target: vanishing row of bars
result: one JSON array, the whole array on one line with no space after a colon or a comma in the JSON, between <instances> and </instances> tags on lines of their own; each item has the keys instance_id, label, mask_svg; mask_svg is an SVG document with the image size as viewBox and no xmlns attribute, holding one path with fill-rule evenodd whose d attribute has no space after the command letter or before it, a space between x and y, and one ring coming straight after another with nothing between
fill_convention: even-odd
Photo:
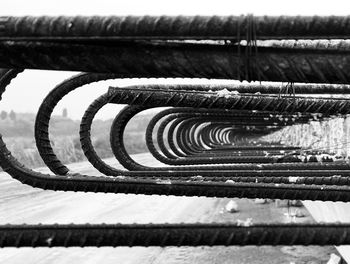
<instances>
[{"instance_id":1,"label":"vanishing row of bars","mask_svg":"<svg viewBox=\"0 0 350 264\"><path fill-rule=\"evenodd\" d=\"M34 171L19 163L0 138L0 166L13 178L31 186L47 190L83 192L125 193L188 196L255 198L336 201L348 202L350 198L350 165L344 160L308 149L263 141L263 137L289 126L327 120L350 113L350 102L347 95L350 91L350 17L256 17L250 16L209 17L0 17L0 94L2 95L12 80L25 69L76 71L84 72L60 83L44 99L38 111L34 127L36 144L41 157L53 174L46 174ZM69 225L0 225L0 247L142 246L257 245L340 245L350 243L350 224L262 224L242 225L238 223L195 224ZM92 176L70 171L58 158L51 145L49 133L50 120L54 109L61 99L76 89L99 81L105 92L89 105L82 118L80 128L80 140L85 156L96 169L108 177ZM151 167L137 162L127 152L124 140L125 129L129 121L141 111L164 106L150 121L145 131L145 139L150 153L165 166ZM91 137L91 127L97 112L107 104L128 105L115 116L109 136L112 152L124 169L118 169L107 164L95 151ZM127 87L106 87L102 81L129 78L176 78L189 78L228 79L237 81L229 84L185 85L135 85Z\"/></svg>"}]
</instances>

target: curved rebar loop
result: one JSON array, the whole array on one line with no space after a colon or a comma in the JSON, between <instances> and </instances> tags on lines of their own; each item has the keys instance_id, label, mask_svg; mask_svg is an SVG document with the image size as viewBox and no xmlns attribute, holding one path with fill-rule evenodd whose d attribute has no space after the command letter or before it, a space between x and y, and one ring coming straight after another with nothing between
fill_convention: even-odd
<instances>
[{"instance_id":1,"label":"curved rebar loop","mask_svg":"<svg viewBox=\"0 0 350 264\"><path fill-rule=\"evenodd\" d=\"M170 147L177 147L173 151L178 148L186 155L182 157L196 156L211 157L215 156L220 152L229 152L231 153L223 156L231 155L234 156L238 151L243 156L253 155L260 152L260 154L266 153L273 154L272 150L278 151L283 149L284 151L301 149L298 147L274 146L250 146L232 146L232 142L228 141L225 147L224 141L220 132L224 129L231 131L233 127L240 126L265 128L269 131L269 128L282 128L285 126L293 124L298 122L290 122L283 120L273 120L263 119L257 120L251 119L248 115L244 120L240 119L243 117L236 117L233 113L231 116L227 116L218 114L205 117L200 117L201 114L197 115L191 114L185 114L170 117L170 122L174 118L174 123L178 125L173 129L168 131L168 137L173 137L176 142L176 146L172 146L169 144ZM197 130L198 136L202 138L203 142L206 144L206 148L199 148L193 149L195 140L193 135L194 131L191 132L192 128L204 123L208 124L204 127ZM246 132L246 136L251 135L251 131L247 129ZM175 122L180 119L180 122Z\"/></svg>"},{"instance_id":2,"label":"curved rebar loop","mask_svg":"<svg viewBox=\"0 0 350 264\"><path fill-rule=\"evenodd\" d=\"M114 120L112 124L110 136L110 141L112 150L119 163L129 170L173 170L173 167L153 168L147 168L137 163L128 155L124 145L123 137L126 126L130 119L138 113L137 109L136 112L133 107L128 107L121 111ZM251 160L252 163L263 163L267 163L273 161L277 161L278 157L248 157L224 156L222 157L218 157L214 159L203 157L194 158L189 161L180 163L180 165L212 164L235 163L247 163ZM230 169L230 167L224 166L220 167L216 166L213 167L209 166L194 166L192 167L180 167L184 170L211 170ZM179 122L183 121L180 117Z\"/></svg>"},{"instance_id":3,"label":"curved rebar loop","mask_svg":"<svg viewBox=\"0 0 350 264\"><path fill-rule=\"evenodd\" d=\"M180 109L171 109L165 110L159 113L152 118L146 130L146 143L152 155L162 162L166 164L173 165L177 164L175 160L180 156L175 154L177 150L173 148L173 153L170 153L166 147L163 139L164 135L163 135L166 128L172 121L178 117L179 113L185 114L193 113L193 110L191 108L178 110ZM234 111L234 115L229 118L235 119L244 119L249 116L249 120L254 119L258 120L263 119L276 121L280 122L281 115L278 116L271 113L261 113L242 111ZM201 150L209 148L211 142L205 142L205 138L201 132L198 136L198 139L194 137L192 140L192 144L196 146ZM155 147L152 137L156 125L163 117L164 119L159 125L157 133L157 141L159 150L162 154L159 153ZM275 129L268 128L264 127L264 133L259 129L254 128L254 132L260 136L268 133ZM290 116L284 115L282 116L286 117L282 120L290 119L295 121L300 120L300 116L294 115ZM202 116L208 115L208 110L198 109L195 111ZM171 134L172 130L170 128L168 131L168 138L172 139ZM210 113L221 112L221 110L211 110ZM231 147L230 146L231 150L237 149L237 147ZM197 129L205 130L205 127L201 127ZM183 161L177 160L179 165ZM265 150L272 147L264 147ZM225 155L225 153L221 153L221 155ZM308 120L306 116L305 121ZM255 146L254 148L256 151L257 149ZM242 148L238 150L244 150ZM230 156L232 153L230 150ZM209 133L212 131L210 129ZM249 131L252 133L252 130ZM167 117L167 115L171 115Z\"/></svg>"},{"instance_id":4,"label":"curved rebar loop","mask_svg":"<svg viewBox=\"0 0 350 264\"><path fill-rule=\"evenodd\" d=\"M265 197L287 199L300 199L335 200L348 201L350 197L347 186L326 186L295 184L290 184L248 183L233 183L215 182L215 178L211 178L212 182L189 182L178 180L182 177L176 172L176 177L171 177L167 174L167 181L151 175L154 173L149 173L143 172L139 175L146 178L142 178L133 179L128 177L124 178L110 178L87 176L79 174L70 174L63 176L56 176L34 172L26 168L15 159L7 149L5 144L1 139L0 144L0 163L4 170L9 173L12 177L26 184L44 189L71 191L109 192L120 193L136 193L151 194L199 196L234 197ZM2 79L1 88L1 92L4 92L6 85L11 81L11 77ZM301 182L309 181L320 182L315 178L301 179ZM16 72L16 70L3 70L4 76L10 72ZM335 182L332 176L330 179L320 178L323 181L328 181ZM120 171L119 175L127 174L126 172ZM302 171L296 172L298 175L302 174ZM241 171L237 171L237 175L241 174ZM348 179L342 178L341 181ZM174 176L175 174L170 172Z\"/></svg>"},{"instance_id":5,"label":"curved rebar loop","mask_svg":"<svg viewBox=\"0 0 350 264\"><path fill-rule=\"evenodd\" d=\"M260 147L252 146L249 150L249 147L231 147L224 147L220 142L214 143L210 139L206 142L207 134L218 128L219 123L226 121L225 125L232 129L232 127L239 124L243 124L240 118L236 118L235 114L232 113L231 116L218 114L214 115L213 114L203 118L203 113L194 114L189 112L186 114L181 114L173 110L164 115L173 114L160 123L157 133L157 141L161 154L156 149L152 139L152 135L155 125L164 114L159 114L152 119L146 130L146 143L151 153L159 160L165 163L172 163L172 165L190 164L185 159L190 156L196 158L191 160L192 164L205 163L205 162L210 163L216 160L218 152L213 152L219 145L221 153L220 157L230 156L232 157L231 161L228 157L226 157L226 162L234 162L237 152L243 156L259 154L263 154L263 151L268 151L272 154L272 147ZM167 132L168 137L173 138L177 141L177 144L168 142L170 149L172 153L169 152L165 146L163 134L167 125L173 121L173 125L178 125L175 136L174 134L176 128L170 129ZM208 125L192 131L193 126L199 126L208 122L214 122L218 120L222 121L212 125L214 127L207 132ZM275 147L275 150L296 150L301 148L295 147L281 147ZM186 152L182 148L188 148L186 155L173 155L178 150L178 146L182 150L182 154ZM202 143L206 144L201 146L196 144L197 139L194 135L196 131L198 139L203 137ZM191 122L187 128L181 131L181 124L186 125L184 122ZM244 124L248 124L253 121L247 117L247 121ZM263 125L265 127L270 125L267 123ZM238 158L236 162L240 162ZM274 126L274 123L270 124ZM187 135L182 134L187 133Z\"/></svg>"},{"instance_id":6,"label":"curved rebar loop","mask_svg":"<svg viewBox=\"0 0 350 264\"><path fill-rule=\"evenodd\" d=\"M283 42L265 47L259 45L259 53L251 51L252 46L234 42L245 38L240 35L247 35L247 41L259 39L282 38L288 33L292 38L348 38L350 34L347 24L350 17L248 17L173 17L118 18L114 17L74 18L60 17L22 18L0 17L0 66L6 68L28 68L89 71L102 74L83 74L64 83L52 92L40 109L36 123L36 135L41 152L48 157L45 162L57 175L44 174L32 171L21 164L11 155L0 135L0 166L14 178L28 185L44 189L70 191L151 194L187 196L233 197L344 201L350 201L350 170L285 170L267 169L280 164L266 164L257 170L252 169L207 171L141 171L111 170L102 163L102 169L117 177L98 177L71 173L57 158L49 145L48 124L53 108L62 97L79 86L95 81L111 78L174 77L234 78L264 81L339 83L350 83L350 74L347 70L350 63L348 44L343 48L321 45L317 41L304 47L297 45L293 47ZM349 225L261 225L241 226L237 224L196 224L171 225L84 225L0 226L0 247L41 246L144 246L251 245L275 245L296 244L305 245L346 244L350 243ZM347 100L294 98L283 98L278 103L273 96L242 95L219 98L212 93L203 93L208 99L192 102L193 97L181 92L181 105L172 91L165 93L158 90L160 97L169 96L166 104L224 109L229 108L286 111L321 112L327 114L347 114L348 104ZM125 88L124 95L112 90L93 103L95 108L89 108L81 125L82 129L81 135L85 143L86 153L95 154L90 139L90 125L104 96L111 103L143 104L140 106L131 106L128 110L164 105L163 100L143 89L140 93ZM0 69L0 95L20 70L15 69ZM213 147L227 136L218 132L221 128L205 127L209 142ZM192 121L185 121L178 134L189 139ZM230 39L230 45L222 44L218 41L208 42L194 41L202 39ZM250 56L254 56L254 64L250 63ZM93 164L99 164L99 157Z\"/></svg>"},{"instance_id":7,"label":"curved rebar loop","mask_svg":"<svg viewBox=\"0 0 350 264\"><path fill-rule=\"evenodd\" d=\"M147 177L152 174L155 177L175 177L181 178L201 175L205 179L209 179L213 172L209 170L200 170L188 171L188 169L174 169L166 168L165 172L163 168L149 168L137 163L130 157L125 148L123 141L123 133L127 123L135 115L146 108L142 106L127 107L119 114L114 123L116 126L111 129L113 144L114 153L121 164L126 167L137 171L131 172L125 171L123 175L130 176L141 177L140 175ZM219 170L215 171L215 175L224 180L227 180L226 176L240 175L242 178L235 178L235 180L244 181L249 177L249 181L260 175L264 175L264 177L275 177L282 176L287 177L305 174L306 172L312 179L328 175L330 176L337 175L347 176L349 167L347 164L313 164L301 164L295 168L307 168L304 170L289 170L294 165L288 164L274 165L269 166L265 164L253 166L252 164L238 165L227 167L234 170ZM82 120L82 124L80 132L82 146L85 154L90 162L101 172L107 175L116 176L121 175L121 171L113 168L106 164L96 153L91 142L90 134L91 126L95 113L110 101L108 94L104 94L93 102L86 111ZM290 182L290 178L285 178L284 182ZM330 168L337 168L340 170L327 170ZM335 176L334 181L339 179ZM274 170L279 167L281 170ZM312 169L307 170L308 167Z\"/></svg>"}]
</instances>

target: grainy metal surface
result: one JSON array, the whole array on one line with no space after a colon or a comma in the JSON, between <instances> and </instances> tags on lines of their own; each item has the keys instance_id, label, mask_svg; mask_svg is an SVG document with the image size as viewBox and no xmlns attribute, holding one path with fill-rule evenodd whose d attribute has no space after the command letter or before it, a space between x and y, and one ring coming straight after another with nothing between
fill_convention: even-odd
<instances>
[{"instance_id":1,"label":"grainy metal surface","mask_svg":"<svg viewBox=\"0 0 350 264\"><path fill-rule=\"evenodd\" d=\"M85 38L145 39L161 38L168 39L236 39L238 35L240 39L245 39L247 32L254 25L256 29L256 34L261 39L285 39L287 38L298 39L304 38L309 39L321 38L322 39L344 39L350 37L349 25L350 19L348 16L330 16L326 17L314 16L268 16L255 17L249 16L229 16L225 17L215 16L168 16L154 17L150 16L136 17L131 16L123 17L112 16L108 17L97 16L89 17L78 16L74 17L50 17L46 16L38 17L0 17L0 37L9 39L13 38L34 39L87 39Z\"/></svg>"},{"instance_id":2,"label":"grainy metal surface","mask_svg":"<svg viewBox=\"0 0 350 264\"><path fill-rule=\"evenodd\" d=\"M162 247L169 246L198 246L207 245L207 246L254 245L345 245L350 243L350 229L349 225L343 224L298 225L258 224L250 226L243 226L239 224L204 224L197 223L193 224L154 224L140 225L142 224L124 225L119 224L113 225L40 225L32 226L20 225L18 226L14 225L0 226L0 247L82 247L95 246L99 247L108 246L116 247L117 246L158 246Z\"/></svg>"},{"instance_id":3,"label":"grainy metal surface","mask_svg":"<svg viewBox=\"0 0 350 264\"><path fill-rule=\"evenodd\" d=\"M280 48L260 47L258 53L254 54L249 53L249 48L245 46L208 44L176 43L155 43L147 41L123 42L108 46L59 43L43 42L25 42L1 41L0 46L0 68L18 68L81 71L88 72L113 73L118 74L122 78L158 78L167 77L228 79L255 81L304 82L319 83L350 84L350 73L346 70L350 64L349 51L307 49L283 48L283 44Z\"/></svg>"},{"instance_id":4,"label":"grainy metal surface","mask_svg":"<svg viewBox=\"0 0 350 264\"><path fill-rule=\"evenodd\" d=\"M167 90L161 90L145 89L141 91L137 89L129 88L117 89L109 88L108 95L112 97L109 102L120 104L130 104L157 107L162 106L185 107L234 110L253 110L268 111L282 113L293 113L297 112L304 113L319 113L329 115L342 114L346 114L350 113L350 101L346 99L326 98L318 98L300 97L292 96L282 97L275 95L250 95L230 93L223 95L217 92L203 92L189 91Z\"/></svg>"},{"instance_id":5,"label":"grainy metal surface","mask_svg":"<svg viewBox=\"0 0 350 264\"><path fill-rule=\"evenodd\" d=\"M237 83L233 84L203 84L199 85L189 84L176 85L172 84L166 85L133 85L128 87L133 88L140 90L152 88L153 89L160 89L179 90L190 91L192 90L208 92L209 91L221 91L226 89L231 92L245 93L249 93L253 94L257 93L264 94L275 94L284 93L288 87L288 84L268 83L259 84L253 83ZM339 85L325 84L294 83L293 84L293 89L296 94L350 94L350 85L346 85L342 84ZM291 88L288 92L292 93ZM253 113L256 115L259 113Z\"/></svg>"},{"instance_id":6,"label":"grainy metal surface","mask_svg":"<svg viewBox=\"0 0 350 264\"><path fill-rule=\"evenodd\" d=\"M317 40L307 42L274 41L270 43L257 40L308 38L312 39L350 38L349 17L240 17L0 17L0 67L17 69L0 71L0 93L23 68L84 71L93 72L79 75L61 83L44 99L37 116L35 126L35 136L40 154L54 175L35 172L22 165L13 157L0 137L0 166L14 178L26 184L43 189L68 191L172 195L183 196L234 197L336 201L350 201L349 163L336 163L334 157L312 163L311 158L302 164L303 149L280 145L271 146L251 144L231 146L241 140L245 142L289 125L327 119L335 115L349 114L350 104L347 98L296 97L297 92L315 94L329 92L340 94L349 93L350 74L348 70L350 63L350 45L348 41L328 42ZM294 244L305 245L350 244L349 225L277 225L197 224L103 225L0 226L0 247L73 246L134 246L263 245L279 245ZM49 122L54 108L64 96L82 85L109 79L175 77L271 81L285 81L288 85L267 85L167 86L137 86L122 88L111 88L88 107L81 122L80 136L83 150L89 161L106 176L100 177L73 173L57 158L51 146L49 135ZM154 118L147 130L147 143L156 157L171 164L197 166L153 168L136 163L126 151L123 136L127 122L143 109L165 106L177 107L174 112L168 111ZM108 165L96 154L91 141L91 124L100 108L109 103L130 105L116 117L111 129L110 140L114 154L126 170L117 169ZM161 147L159 152L153 141L154 126L160 122L156 139ZM294 84L294 82L314 83L318 84ZM288 158L295 163L287 163Z\"/></svg>"}]
</instances>

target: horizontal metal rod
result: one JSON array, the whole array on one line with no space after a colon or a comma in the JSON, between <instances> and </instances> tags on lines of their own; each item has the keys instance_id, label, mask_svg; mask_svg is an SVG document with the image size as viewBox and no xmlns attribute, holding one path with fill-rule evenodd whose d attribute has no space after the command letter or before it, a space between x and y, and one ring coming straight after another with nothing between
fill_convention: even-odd
<instances>
[{"instance_id":1,"label":"horizontal metal rod","mask_svg":"<svg viewBox=\"0 0 350 264\"><path fill-rule=\"evenodd\" d=\"M87 224L75 225L4 225L0 226L0 247L96 247L109 246L113 247L122 246L126 246L130 247L137 246L157 246L161 247L174 246L226 246L237 245L241 246L252 245L260 246L265 245L346 245L350 244L350 224L255 224L243 223L221 224L217 223L209 224L193 223L195 224L107 224L91 225Z\"/></svg>"},{"instance_id":2,"label":"horizontal metal rod","mask_svg":"<svg viewBox=\"0 0 350 264\"><path fill-rule=\"evenodd\" d=\"M108 92L108 96L110 96L110 103L123 104L129 104L156 107L162 106L185 107L203 108L212 109L245 110L253 110L294 113L292 112L312 113L335 114L350 114L350 100L345 99L325 98L299 97L284 97L264 95L253 95L229 93L211 92L182 91L172 90L155 90L151 89L145 90L141 90L130 88L115 88L111 87Z\"/></svg>"},{"instance_id":3,"label":"horizontal metal rod","mask_svg":"<svg viewBox=\"0 0 350 264\"><path fill-rule=\"evenodd\" d=\"M129 86L129 88L133 88L141 90L146 89L167 89L171 90L200 91L222 91L226 90L230 92L244 93L278 94L282 95L289 94L350 94L350 85L313 84L299 83L295 83L291 84L289 83L281 85L262 82L263 83L243 83L221 84L211 84L195 85L191 84L171 85L137 85Z\"/></svg>"},{"instance_id":4,"label":"horizontal metal rod","mask_svg":"<svg viewBox=\"0 0 350 264\"><path fill-rule=\"evenodd\" d=\"M0 67L5 68L61 70L107 73L115 73L120 78L173 78L177 77L188 78L234 79L238 80L316 83L327 83L350 84L350 72L345 69L350 68L350 49L346 52L337 50L298 49L288 48L259 48L259 52L251 54L248 47L241 47L226 45L212 45L202 44L198 45L183 43L124 42L113 45L80 45L72 43L26 42L0 41Z\"/></svg>"},{"instance_id":5,"label":"horizontal metal rod","mask_svg":"<svg viewBox=\"0 0 350 264\"><path fill-rule=\"evenodd\" d=\"M179 172L169 171L155 174L155 172L131 172L119 170L117 175L121 177L97 177L84 175L76 173L67 173L55 175L45 174L32 171L20 163L13 157L0 136L0 164L4 170L14 178L33 187L45 189L67 191L122 193L149 194L187 196L228 197L264 198L281 199L318 200L343 201L350 201L350 188L346 186L311 185L293 184L238 183L184 181L180 181L175 179L179 174ZM103 79L109 78L109 75L83 74L62 83L63 92L69 91L84 84ZM18 70L1 70L2 74L0 80L0 94L4 91L6 86L18 72ZM52 101L62 98L62 94L50 93ZM49 120L52 109L48 108L42 120ZM197 170L194 172L182 172L182 175L189 176L198 176ZM157 176L156 179L143 180L139 178L145 176ZM226 171L227 176L232 176L231 171ZM336 170L329 176L338 175ZM159 179L163 174L167 179ZM204 172L211 176L213 172ZM57 162L54 156L53 162ZM48 153L52 156L52 152Z\"/></svg>"},{"instance_id":6,"label":"horizontal metal rod","mask_svg":"<svg viewBox=\"0 0 350 264\"><path fill-rule=\"evenodd\" d=\"M42 39L49 40L56 39L60 40L83 39L97 40L102 39L241 39L247 38L247 32L253 31L258 39L303 39L313 39L317 38L324 39L344 39L350 37L349 25L350 21L350 16L261 16L255 17L249 15L247 16L134 16L119 17L115 16L76 16L66 17L62 16L56 17L43 16L39 17L28 16L24 17L0 17L0 37L7 39L19 38L24 39Z\"/></svg>"}]
</instances>

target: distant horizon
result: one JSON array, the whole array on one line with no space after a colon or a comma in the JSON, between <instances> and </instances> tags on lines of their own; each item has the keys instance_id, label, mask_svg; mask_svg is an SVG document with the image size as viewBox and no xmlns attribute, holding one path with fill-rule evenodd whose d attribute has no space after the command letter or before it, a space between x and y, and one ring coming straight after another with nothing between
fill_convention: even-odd
<instances>
[{"instance_id":1,"label":"distant horizon","mask_svg":"<svg viewBox=\"0 0 350 264\"><path fill-rule=\"evenodd\" d=\"M36 117L37 113L35 112L18 112L12 109L10 111L2 110L4 109L0 110L0 114L3 111L7 112L8 115L12 110L14 111L16 115L22 116L25 115L29 115L35 117ZM82 120L80 119L76 119L72 118L69 114L69 110L67 107L67 110L68 114L66 118L72 120L72 121L76 121L80 122ZM99 120L102 121L106 121L114 119L114 117L103 119L105 118L100 118L98 117L94 119L95 121ZM153 109L150 109L150 110L146 112L142 112L137 115L143 116L144 115L148 115L152 112L151 110ZM56 113L51 116L52 118L59 117L63 117L63 115L58 113ZM3 120L0 116L0 122ZM10 119L8 116L6 119Z\"/></svg>"},{"instance_id":2,"label":"distant horizon","mask_svg":"<svg viewBox=\"0 0 350 264\"><path fill-rule=\"evenodd\" d=\"M0 113L2 110L9 111L13 110L16 112L31 112L35 113L39 108L43 100L55 86L74 75L78 74L77 72L34 70L26 70L13 80L4 94L1 102ZM82 88L79 88L69 94L61 100L54 110L54 114L62 113L63 108L67 108L69 116L75 120L80 120L88 107L93 101L106 92L110 86L123 87L133 85L164 84L228 84L237 83L237 80L212 80L196 78L197 79L171 78L163 78L159 79L153 78L138 78L136 79L117 79L99 82L87 85ZM98 113L96 118L104 120L113 118L126 105L119 105L109 104L102 108ZM79 100L77 104L77 97Z\"/></svg>"}]
</instances>

